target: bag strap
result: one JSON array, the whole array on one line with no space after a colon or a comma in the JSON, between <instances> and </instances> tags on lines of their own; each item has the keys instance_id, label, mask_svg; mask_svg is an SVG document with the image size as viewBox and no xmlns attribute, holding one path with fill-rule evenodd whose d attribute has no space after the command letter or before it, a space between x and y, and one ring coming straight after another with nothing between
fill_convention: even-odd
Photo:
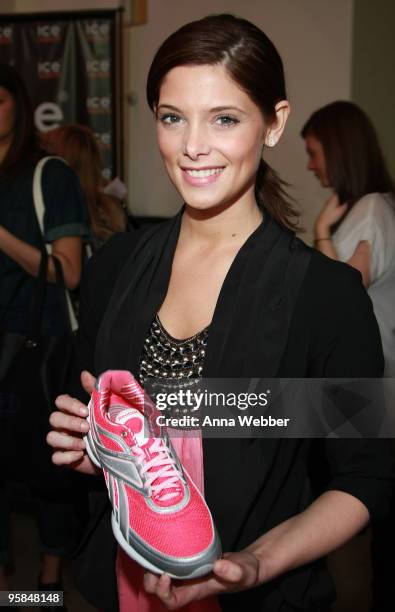
<instances>
[{"instance_id":1,"label":"bag strap","mask_svg":"<svg viewBox=\"0 0 395 612\"><path fill-rule=\"evenodd\" d=\"M52 254L52 245L45 242L44 235L45 234L44 223L45 206L42 189L42 174L45 164L52 159L57 159L66 164L68 163L63 158L56 156L46 156L39 161L36 166L33 179L33 198L35 209L37 219L47 253L51 256ZM67 320L69 321L72 331L78 330L78 324L72 304L70 296L68 291L64 284L64 279L63 281L63 292L65 296L67 307ZM59 259L57 264L61 265Z\"/></svg>"},{"instance_id":2,"label":"bag strap","mask_svg":"<svg viewBox=\"0 0 395 612\"><path fill-rule=\"evenodd\" d=\"M47 160L53 157L45 157L40 160L36 166L33 179L33 198L35 206L36 216L38 221L42 236L44 235L44 217L45 209L41 187L41 178L43 167ZM11 296L7 303L0 313L0 324L6 315L8 309L26 282L25 275L17 283L15 288L12 292Z\"/></svg>"},{"instance_id":3,"label":"bag strap","mask_svg":"<svg viewBox=\"0 0 395 612\"><path fill-rule=\"evenodd\" d=\"M33 179L33 198L37 220L43 237L45 233L44 222L45 206L42 189L42 174L45 164L52 159L57 159L68 165L64 159L58 156L46 156L39 160L35 168ZM51 245L45 244L48 253L51 254Z\"/></svg>"},{"instance_id":4,"label":"bag strap","mask_svg":"<svg viewBox=\"0 0 395 612\"><path fill-rule=\"evenodd\" d=\"M27 333L27 338L26 343L31 346L36 346L39 340L41 333L41 327L42 313L47 284L47 275L48 255L47 251L43 247L39 271L28 314ZM73 333L69 316L66 297L66 291L62 267L61 263L58 258L53 257L53 261L55 269L56 280L56 284L59 289L60 306L63 313L63 318L66 323L68 335Z\"/></svg>"},{"instance_id":5,"label":"bag strap","mask_svg":"<svg viewBox=\"0 0 395 612\"><path fill-rule=\"evenodd\" d=\"M67 289L65 285L63 271L62 266L60 260L54 256L52 257L55 269L56 280L58 287L62 289L59 293L60 298L60 302L61 308L63 312L63 317L66 322L67 330L70 334L74 331L72 327L72 323L70 318L68 315L68 305L67 296L69 295Z\"/></svg>"}]
</instances>

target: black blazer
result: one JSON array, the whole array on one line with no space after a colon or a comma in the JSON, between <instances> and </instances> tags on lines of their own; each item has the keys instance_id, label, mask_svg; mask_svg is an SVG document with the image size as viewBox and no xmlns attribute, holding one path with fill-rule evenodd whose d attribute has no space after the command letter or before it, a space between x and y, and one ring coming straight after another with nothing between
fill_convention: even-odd
<instances>
[{"instance_id":1,"label":"black blazer","mask_svg":"<svg viewBox=\"0 0 395 612\"><path fill-rule=\"evenodd\" d=\"M266 215L266 219L242 247L225 279L209 331L204 377L380 377L384 369L381 342L371 303L357 271L308 248L291 234L283 230ZM362 500L374 520L386 512L390 497L392 472L389 449L385 440L329 439L314 441L307 439L204 439L205 494L221 537L224 551L239 550L276 525L306 508L316 494L330 488L344 491ZM83 399L84 395L78 385L79 372L84 367L97 375L106 369L125 368L137 374L142 345L154 316L165 297L180 226L180 215L156 228L117 235L94 256L85 271L82 289L78 363L70 391ZM334 600L334 590L322 560L287 573L266 585L220 598L223 611L246 609L265 612L279 610L326 610ZM94 493L93 511L86 535L79 548L75 563L77 583L88 600L101 609L117 610L114 565L116 546L110 527L110 511L106 493Z\"/></svg>"}]
</instances>

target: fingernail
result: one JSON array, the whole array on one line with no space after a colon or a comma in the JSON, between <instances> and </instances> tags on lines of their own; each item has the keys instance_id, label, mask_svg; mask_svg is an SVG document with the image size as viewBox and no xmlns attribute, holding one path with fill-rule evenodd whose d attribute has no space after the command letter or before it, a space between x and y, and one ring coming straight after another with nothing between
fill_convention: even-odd
<instances>
[{"instance_id":1,"label":"fingernail","mask_svg":"<svg viewBox=\"0 0 395 612\"><path fill-rule=\"evenodd\" d=\"M80 414L84 416L87 416L89 412L87 408L87 407L84 406L80 408Z\"/></svg>"},{"instance_id":2,"label":"fingernail","mask_svg":"<svg viewBox=\"0 0 395 612\"><path fill-rule=\"evenodd\" d=\"M85 431L86 433L89 429L89 424L85 421L83 421L80 426L81 431Z\"/></svg>"}]
</instances>

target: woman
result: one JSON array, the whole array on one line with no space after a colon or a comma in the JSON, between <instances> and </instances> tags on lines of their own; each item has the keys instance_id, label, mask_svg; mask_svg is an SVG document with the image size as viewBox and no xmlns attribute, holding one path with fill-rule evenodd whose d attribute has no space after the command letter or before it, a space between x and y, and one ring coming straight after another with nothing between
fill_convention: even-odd
<instances>
[{"instance_id":1,"label":"woman","mask_svg":"<svg viewBox=\"0 0 395 612\"><path fill-rule=\"evenodd\" d=\"M187 375L178 359L179 343L202 341L195 355L197 376L231 378L235 377L380 376L382 359L376 323L359 277L342 264L334 263L309 249L288 230L294 226L292 205L285 199L279 180L261 158L265 146L275 146L281 137L289 113L281 59L268 37L250 22L225 14L189 23L167 39L156 54L148 76L147 96L155 117L159 147L168 175L186 202L176 217L155 228L113 238L93 259L87 268L82 299L82 317L78 371L85 369L97 374L107 369L128 369L143 381L155 366L150 346L159 330L176 358L166 362L170 376ZM353 536L368 523L370 517L385 510L389 473L388 457L381 441L325 440L324 448L333 474L321 496L313 502L307 465L312 448L311 440L205 439L194 461L204 473L204 493L221 537L226 558L216 562L212 575L181 585L172 584L167 576L128 574L123 555L118 553L118 595L121 610L218 610L218 599L223 610L329 610L334 592L322 562L315 561ZM79 586L97 607L117 610L114 570L116 550L110 529L108 503L98 496L86 540L82 543L78 564ZM94 470L79 436L89 428L83 403L66 395L57 399L58 412L53 413L48 443L55 448L53 462L93 474ZM81 377L86 391L92 390L93 377L86 373Z\"/></svg>"},{"instance_id":2,"label":"woman","mask_svg":"<svg viewBox=\"0 0 395 612\"><path fill-rule=\"evenodd\" d=\"M4 331L25 334L34 282L39 270L43 240L35 213L33 201L33 175L37 163L44 154L39 148L33 121L33 112L26 88L20 77L12 67L0 64L0 310L0 326ZM81 269L81 237L87 233L87 218L77 177L62 161L51 160L43 167L42 186L45 208L45 241L51 243L53 256L61 262L66 286L71 290L79 284ZM71 523L71 502L37 484L34 491L38 507L38 518L42 549L42 561L39 582L42 589L59 585L61 576L61 559L70 549ZM42 316L42 333L52 335L63 333L65 325L57 299L53 258L49 258L47 277L48 282ZM1 524L0 579L5 581L4 566L7 562L6 551L6 525ZM20 380L15 380L15 393L23 389L25 373L20 372ZM36 404L34 396L29 398L30 408ZM4 482L0 490L4 501ZM33 458L27 457L26 469ZM2 402L6 400L2 393Z\"/></svg>"},{"instance_id":3,"label":"woman","mask_svg":"<svg viewBox=\"0 0 395 612\"><path fill-rule=\"evenodd\" d=\"M127 226L127 218L120 202L115 198L105 194L103 190L105 186L101 175L102 165L99 149L93 133L87 126L72 124L56 128L42 135L41 139L44 148L49 151L51 155L57 155L65 159L78 176L88 209L94 250L102 245L113 233L125 231Z\"/></svg>"},{"instance_id":4,"label":"woman","mask_svg":"<svg viewBox=\"0 0 395 612\"><path fill-rule=\"evenodd\" d=\"M329 257L346 262L358 270L362 275L363 282L373 302L374 310L380 329L385 360L384 376L395 377L395 261L395 211L394 186L384 160L375 131L368 117L358 106L350 102L340 101L330 104L316 111L304 125L302 132L309 158L308 169L315 173L322 186L331 188L334 193L327 202L316 220L314 228L316 248Z\"/></svg>"},{"instance_id":5,"label":"woman","mask_svg":"<svg viewBox=\"0 0 395 612\"><path fill-rule=\"evenodd\" d=\"M394 186L384 160L374 128L366 114L356 105L350 102L338 101L317 110L308 120L302 130L309 158L308 169L314 172L323 187L330 187L334 193L327 201L314 225L315 247L330 258L346 262L361 273L363 282L371 299L380 330L385 362L384 376L392 380L385 381L386 402L392 413L395 402L395 390L393 380L395 376L395 244L395 211ZM394 566L392 551L395 535L393 523L394 501L388 519L373 526L372 553L373 593L372 612L385 610L395 595L393 580Z\"/></svg>"}]
</instances>

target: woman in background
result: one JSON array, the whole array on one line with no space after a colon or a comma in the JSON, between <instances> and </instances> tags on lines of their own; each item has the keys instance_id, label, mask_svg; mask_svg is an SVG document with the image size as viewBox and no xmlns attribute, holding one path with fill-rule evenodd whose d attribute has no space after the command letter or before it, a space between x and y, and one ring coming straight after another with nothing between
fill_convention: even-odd
<instances>
[{"instance_id":1,"label":"woman in background","mask_svg":"<svg viewBox=\"0 0 395 612\"><path fill-rule=\"evenodd\" d=\"M85 126L77 124L70 124L51 130L41 136L43 147L52 155L56 155L64 158L78 176L88 209L89 215L93 249L95 250L105 242L113 233L125 231L127 226L127 218L126 213L120 201L116 198L105 193L105 183L101 173L102 167L102 162L98 145L92 130Z\"/></svg>"},{"instance_id":2,"label":"woman in background","mask_svg":"<svg viewBox=\"0 0 395 612\"><path fill-rule=\"evenodd\" d=\"M40 149L34 125L32 106L25 86L18 73L8 65L0 64L0 328L7 333L25 334L32 293L39 270L43 242L52 243L52 255L48 261L47 283L42 315L41 334L58 335L64 333L65 324L59 304L53 256L61 262L66 288L73 289L78 286L81 272L81 249L82 237L88 234L87 215L79 183L75 173L61 160L49 160L43 168L42 190L45 207L43 238L37 221L33 199L33 177L37 162L46 154ZM49 486L39 469L30 475L35 458L29 455L26 440L18 440L25 465L26 483L31 487L36 504L42 557L38 588L42 590L61 589L61 560L73 547L73 529L74 513L69 491L64 490L59 474L55 474L55 486L59 482L57 490ZM32 390L26 390L26 373L20 372L16 381L8 381L6 391L0 382L0 409L6 407L1 417L7 418L7 401L23 402L28 393L28 409L36 411L35 422L46 421L40 415L40 403ZM0 589L6 589L7 539L4 480L12 467L8 464L0 466L0 503L3 517L0 524ZM45 430L42 431L42 444L45 451ZM49 456L47 462L51 466Z\"/></svg>"},{"instance_id":3,"label":"woman in background","mask_svg":"<svg viewBox=\"0 0 395 612\"><path fill-rule=\"evenodd\" d=\"M315 247L329 257L348 263L361 272L364 283L372 300L382 339L385 362L384 377L395 377L395 211L394 186L385 163L374 128L365 113L356 105L350 102L338 101L317 110L304 125L302 132L309 158L308 169L314 172L323 187L329 187L334 191L317 218L314 227Z\"/></svg>"},{"instance_id":4,"label":"woman in background","mask_svg":"<svg viewBox=\"0 0 395 612\"><path fill-rule=\"evenodd\" d=\"M333 193L324 206L314 225L315 247L330 258L346 262L359 271L372 301L374 310L380 329L385 361L384 376L393 379L395 375L395 210L394 187L383 156L374 127L365 113L356 104L345 101L337 101L314 112L301 131L309 158L308 167L315 174L322 186L331 188ZM392 609L395 593L393 578L395 570L393 551L395 536L393 520L395 510L394 506L388 519L372 526L373 601L371 612L383 612ZM394 380L384 381L388 408L393 412L395 405Z\"/></svg>"}]
</instances>

